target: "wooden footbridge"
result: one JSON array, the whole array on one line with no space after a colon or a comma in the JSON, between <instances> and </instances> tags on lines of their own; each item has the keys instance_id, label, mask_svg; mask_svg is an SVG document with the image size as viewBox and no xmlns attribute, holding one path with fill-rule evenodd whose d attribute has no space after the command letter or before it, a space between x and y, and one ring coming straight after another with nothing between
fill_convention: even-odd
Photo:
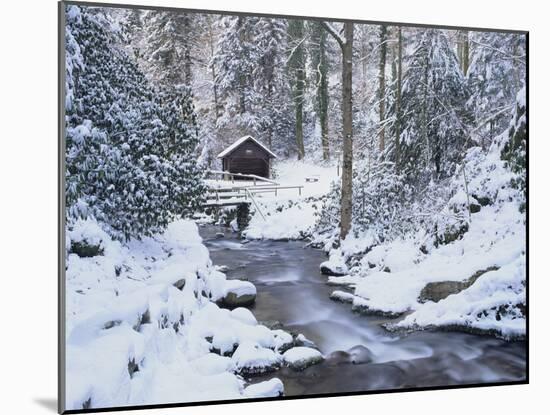
<instances>
[{"instance_id":1,"label":"wooden footbridge","mask_svg":"<svg viewBox=\"0 0 550 415\"><path fill-rule=\"evenodd\" d=\"M207 175L218 179L208 184L206 203L202 204L204 208L216 208L232 206L238 206L242 204L253 204L261 216L265 218L254 198L257 194L272 193L276 196L283 190L296 189L301 196L303 187L302 185L284 186L273 180L251 174L231 173L224 171L209 170Z\"/></svg>"}]
</instances>

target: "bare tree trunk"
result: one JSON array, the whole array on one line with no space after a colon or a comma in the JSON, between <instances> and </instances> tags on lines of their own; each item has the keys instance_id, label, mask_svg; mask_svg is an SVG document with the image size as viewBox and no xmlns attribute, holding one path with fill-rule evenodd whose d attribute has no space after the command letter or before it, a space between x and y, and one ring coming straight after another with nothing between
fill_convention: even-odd
<instances>
[{"instance_id":1,"label":"bare tree trunk","mask_svg":"<svg viewBox=\"0 0 550 415\"><path fill-rule=\"evenodd\" d=\"M192 72L191 49L191 44L190 39L186 37L186 41L184 47L184 81L186 85L190 87L192 82ZM190 17L188 14L184 14L184 30L188 35L191 31L191 26Z\"/></svg>"},{"instance_id":2,"label":"bare tree trunk","mask_svg":"<svg viewBox=\"0 0 550 415\"><path fill-rule=\"evenodd\" d=\"M423 86L423 97L421 118L422 122L422 137L425 143L426 147L426 167L429 167L431 159L430 143L428 135L428 121L427 117L428 93L428 85L429 65L429 61L426 55L424 63Z\"/></svg>"},{"instance_id":3,"label":"bare tree trunk","mask_svg":"<svg viewBox=\"0 0 550 415\"><path fill-rule=\"evenodd\" d=\"M329 96L328 93L328 64L326 48L327 46L327 34L320 22L313 23L312 39L316 47L312 49L311 58L311 62L313 69L316 74L316 103L321 131L321 140L323 160L328 160L330 156L328 105Z\"/></svg>"},{"instance_id":4,"label":"bare tree trunk","mask_svg":"<svg viewBox=\"0 0 550 415\"><path fill-rule=\"evenodd\" d=\"M470 53L469 42L469 31L459 31L457 38L457 55L460 67L464 75L466 75L469 67L469 57Z\"/></svg>"},{"instance_id":5,"label":"bare tree trunk","mask_svg":"<svg viewBox=\"0 0 550 415\"><path fill-rule=\"evenodd\" d=\"M343 150L342 177L340 225L340 240L345 239L351 229L352 219L353 174L353 124L352 101L352 82L353 78L352 71L354 24L351 22L344 23L343 32L343 37L328 23L323 22L323 26L327 31L338 43L342 51L342 105L343 127Z\"/></svg>"},{"instance_id":6,"label":"bare tree trunk","mask_svg":"<svg viewBox=\"0 0 550 415\"><path fill-rule=\"evenodd\" d=\"M464 34L463 43L463 63L462 67L464 75L468 75L467 74L469 67L469 53L470 55L469 46L469 32L465 30Z\"/></svg>"},{"instance_id":7,"label":"bare tree trunk","mask_svg":"<svg viewBox=\"0 0 550 415\"><path fill-rule=\"evenodd\" d=\"M293 79L293 96L295 112L295 127L296 143L298 155L298 160L303 159L305 154L303 131L303 107L305 84L305 62L303 42L304 36L304 22L301 20L290 20L288 27L288 32L291 43L295 45L289 57L289 65Z\"/></svg>"},{"instance_id":8,"label":"bare tree trunk","mask_svg":"<svg viewBox=\"0 0 550 415\"><path fill-rule=\"evenodd\" d=\"M354 27L353 23L347 22L344 25L344 31L345 41L342 48L343 53L342 60L342 101L343 123L343 158L342 181L341 208L340 239L345 239L351 229L352 215L352 183L353 161L353 139L352 116L352 68L353 46L353 39Z\"/></svg>"},{"instance_id":9,"label":"bare tree trunk","mask_svg":"<svg viewBox=\"0 0 550 415\"><path fill-rule=\"evenodd\" d=\"M214 63L211 64L212 82L213 94L215 117L217 121L220 116L219 99L217 86L216 73L216 69ZM214 41L214 36L212 28L212 21L208 15L208 40L210 51L210 59L212 60L215 54Z\"/></svg>"},{"instance_id":10,"label":"bare tree trunk","mask_svg":"<svg viewBox=\"0 0 550 415\"><path fill-rule=\"evenodd\" d=\"M399 173L400 169L401 147L400 137L401 131L401 109L402 87L402 45L403 41L402 36L402 29L400 25L398 28L398 36L397 59L397 80L396 103L395 141L395 158L396 172Z\"/></svg>"},{"instance_id":11,"label":"bare tree trunk","mask_svg":"<svg viewBox=\"0 0 550 415\"><path fill-rule=\"evenodd\" d=\"M379 69L379 87L378 91L379 107L379 120L380 124L379 139L379 149L381 153L385 150L385 129L383 124L385 121L385 72L386 60L387 46L386 42L387 38L387 27L383 25L380 28L380 46Z\"/></svg>"},{"instance_id":12,"label":"bare tree trunk","mask_svg":"<svg viewBox=\"0 0 550 415\"><path fill-rule=\"evenodd\" d=\"M368 50L367 49L368 43L367 34L365 30L363 30L363 35L361 39L361 55L362 73L362 77L363 91L367 91L367 82L368 78L367 74L368 70L367 59Z\"/></svg>"},{"instance_id":13,"label":"bare tree trunk","mask_svg":"<svg viewBox=\"0 0 550 415\"><path fill-rule=\"evenodd\" d=\"M296 93L297 95L295 103L296 129L296 142L298 153L298 160L304 159L305 153L303 133L303 101L305 78L305 70L299 70L297 74L297 89Z\"/></svg>"}]
</instances>

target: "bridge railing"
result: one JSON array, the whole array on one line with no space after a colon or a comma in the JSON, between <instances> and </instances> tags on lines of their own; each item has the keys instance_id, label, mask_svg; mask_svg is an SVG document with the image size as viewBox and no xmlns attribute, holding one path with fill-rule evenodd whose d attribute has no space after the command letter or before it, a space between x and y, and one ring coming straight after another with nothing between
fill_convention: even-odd
<instances>
[{"instance_id":1,"label":"bridge railing","mask_svg":"<svg viewBox=\"0 0 550 415\"><path fill-rule=\"evenodd\" d=\"M268 183L274 185L279 185L276 181L252 174L235 173L231 173L226 171L208 170L206 174L210 174L214 176L218 176L223 179L228 178L228 176L233 184L236 178L248 179L253 182L256 187L257 182L264 183Z\"/></svg>"}]
</instances>

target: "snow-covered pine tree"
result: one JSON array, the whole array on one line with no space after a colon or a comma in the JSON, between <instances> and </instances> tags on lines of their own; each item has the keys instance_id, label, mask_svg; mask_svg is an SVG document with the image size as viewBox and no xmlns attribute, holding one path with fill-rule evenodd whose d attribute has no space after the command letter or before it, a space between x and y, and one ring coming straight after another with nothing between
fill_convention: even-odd
<instances>
[{"instance_id":1,"label":"snow-covered pine tree","mask_svg":"<svg viewBox=\"0 0 550 415\"><path fill-rule=\"evenodd\" d=\"M414 51L406 57L406 70L403 78L401 115L401 158L403 171L424 182L433 178L449 177L454 171L455 163L460 160L471 124L471 116L465 105L469 95L467 85L456 56L445 32L439 29L419 29L413 39Z\"/></svg>"},{"instance_id":2,"label":"snow-covered pine tree","mask_svg":"<svg viewBox=\"0 0 550 415\"><path fill-rule=\"evenodd\" d=\"M507 127L510 116L514 109L516 95L522 86L521 80L525 78L525 45L522 37L515 34L492 32L470 32L473 55L468 74L468 81L472 95L468 103L475 117L476 133L474 137L482 147L488 148L494 138L503 132Z\"/></svg>"},{"instance_id":3,"label":"snow-covered pine tree","mask_svg":"<svg viewBox=\"0 0 550 415\"><path fill-rule=\"evenodd\" d=\"M257 109L262 121L263 130L260 135L270 148L279 149L287 144L285 138L290 137L292 133L292 109L290 105L290 91L288 87L288 80L285 72L280 69L284 67L287 36L286 38L287 21L283 19L259 18L255 28L255 36L259 51L258 69L255 75L255 88L264 98L261 105Z\"/></svg>"},{"instance_id":4,"label":"snow-covered pine tree","mask_svg":"<svg viewBox=\"0 0 550 415\"><path fill-rule=\"evenodd\" d=\"M113 237L120 239L149 235L162 229L177 215L186 215L199 204L202 191L199 173L191 156L198 140L194 123L193 107L187 93L180 93L177 97L157 94L137 66L122 48L110 21L103 10L68 6L66 30L66 167L67 223L79 217L95 217Z\"/></svg>"},{"instance_id":5,"label":"snow-covered pine tree","mask_svg":"<svg viewBox=\"0 0 550 415\"><path fill-rule=\"evenodd\" d=\"M157 84L173 86L184 85L190 86L192 82L192 48L195 37L196 26L194 22L198 15L180 12L148 11L144 18L144 26L146 37L144 55L148 73Z\"/></svg>"},{"instance_id":6,"label":"snow-covered pine tree","mask_svg":"<svg viewBox=\"0 0 550 415\"><path fill-rule=\"evenodd\" d=\"M512 182L513 186L521 190L523 196L523 200L520 206L521 211L525 211L527 197L526 193L527 187L526 175L527 167L527 113L526 90L525 85L518 93L516 98L514 112L508 130L505 134L507 140L503 143L501 153L501 158L507 161L509 167L516 175Z\"/></svg>"},{"instance_id":7,"label":"snow-covered pine tree","mask_svg":"<svg viewBox=\"0 0 550 415\"><path fill-rule=\"evenodd\" d=\"M216 66L216 82L220 94L220 98L224 104L224 112L218 120L218 125L222 127L232 126L238 129L241 134L255 134L262 129L262 124L255 111L261 97L255 89L254 79L260 54L259 48L255 40L255 27L258 21L257 17L225 16L220 21L222 34L217 46L214 62Z\"/></svg>"}]
</instances>

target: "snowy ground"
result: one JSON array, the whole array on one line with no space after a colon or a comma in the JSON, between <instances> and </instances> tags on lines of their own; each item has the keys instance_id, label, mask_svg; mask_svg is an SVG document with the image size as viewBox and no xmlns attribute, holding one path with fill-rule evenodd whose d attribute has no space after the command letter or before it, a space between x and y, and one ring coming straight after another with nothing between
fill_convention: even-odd
<instances>
[{"instance_id":1,"label":"snowy ground","mask_svg":"<svg viewBox=\"0 0 550 415\"><path fill-rule=\"evenodd\" d=\"M274 168L276 181L282 186L303 186L301 196L296 188L279 191L277 195L270 193L259 195L256 199L264 217L255 212L245 234L248 239L299 239L310 233L317 220L317 216L323 203L319 199L329 192L332 182L338 179L336 166L323 166L304 161L285 160L274 163Z\"/></svg>"},{"instance_id":2,"label":"snowy ground","mask_svg":"<svg viewBox=\"0 0 550 415\"><path fill-rule=\"evenodd\" d=\"M525 308L526 235L525 214L520 212L521 196L510 184L513 177L500 158L498 143L486 156L479 148L471 149L466 158L466 169L469 179L470 203L476 203L478 212L468 214L468 197L462 189L462 176L458 175L454 185L457 190L443 211L439 227L441 234L456 225L457 217L468 224L468 230L450 243L434 244L426 232L376 246L369 234L346 239L340 248L331 251L329 261L324 265L350 275L329 277L330 284L341 284L352 288L352 294L338 290L333 297L342 301L351 302L355 310L359 311L392 315L408 314L405 318L389 328L415 329L430 327L461 329L476 332L492 333L505 338L516 338L524 336L526 331ZM425 288L434 287L433 282L444 291L456 284L463 284L461 291L449 294L444 298L421 298ZM355 256L356 263L348 269L346 265ZM486 206L479 206L473 195L483 201ZM465 284L470 278L474 281L469 287Z\"/></svg>"},{"instance_id":3,"label":"snowy ground","mask_svg":"<svg viewBox=\"0 0 550 415\"><path fill-rule=\"evenodd\" d=\"M251 283L229 280L212 266L207 249L202 243L194 222L182 220L172 223L163 234L124 245L110 239L94 221L80 221L68 232L67 250L74 244L97 246L98 252L93 256L80 256L75 253L68 254L66 278L67 305L66 310L67 409L96 408L102 407L274 396L282 395L283 387L279 379L249 386L240 375L274 370L284 362L282 354L292 343L292 336L281 330L271 330L259 324L249 310L242 308L230 310L220 308L215 302L223 298L229 291L249 293Z\"/></svg>"}]
</instances>

